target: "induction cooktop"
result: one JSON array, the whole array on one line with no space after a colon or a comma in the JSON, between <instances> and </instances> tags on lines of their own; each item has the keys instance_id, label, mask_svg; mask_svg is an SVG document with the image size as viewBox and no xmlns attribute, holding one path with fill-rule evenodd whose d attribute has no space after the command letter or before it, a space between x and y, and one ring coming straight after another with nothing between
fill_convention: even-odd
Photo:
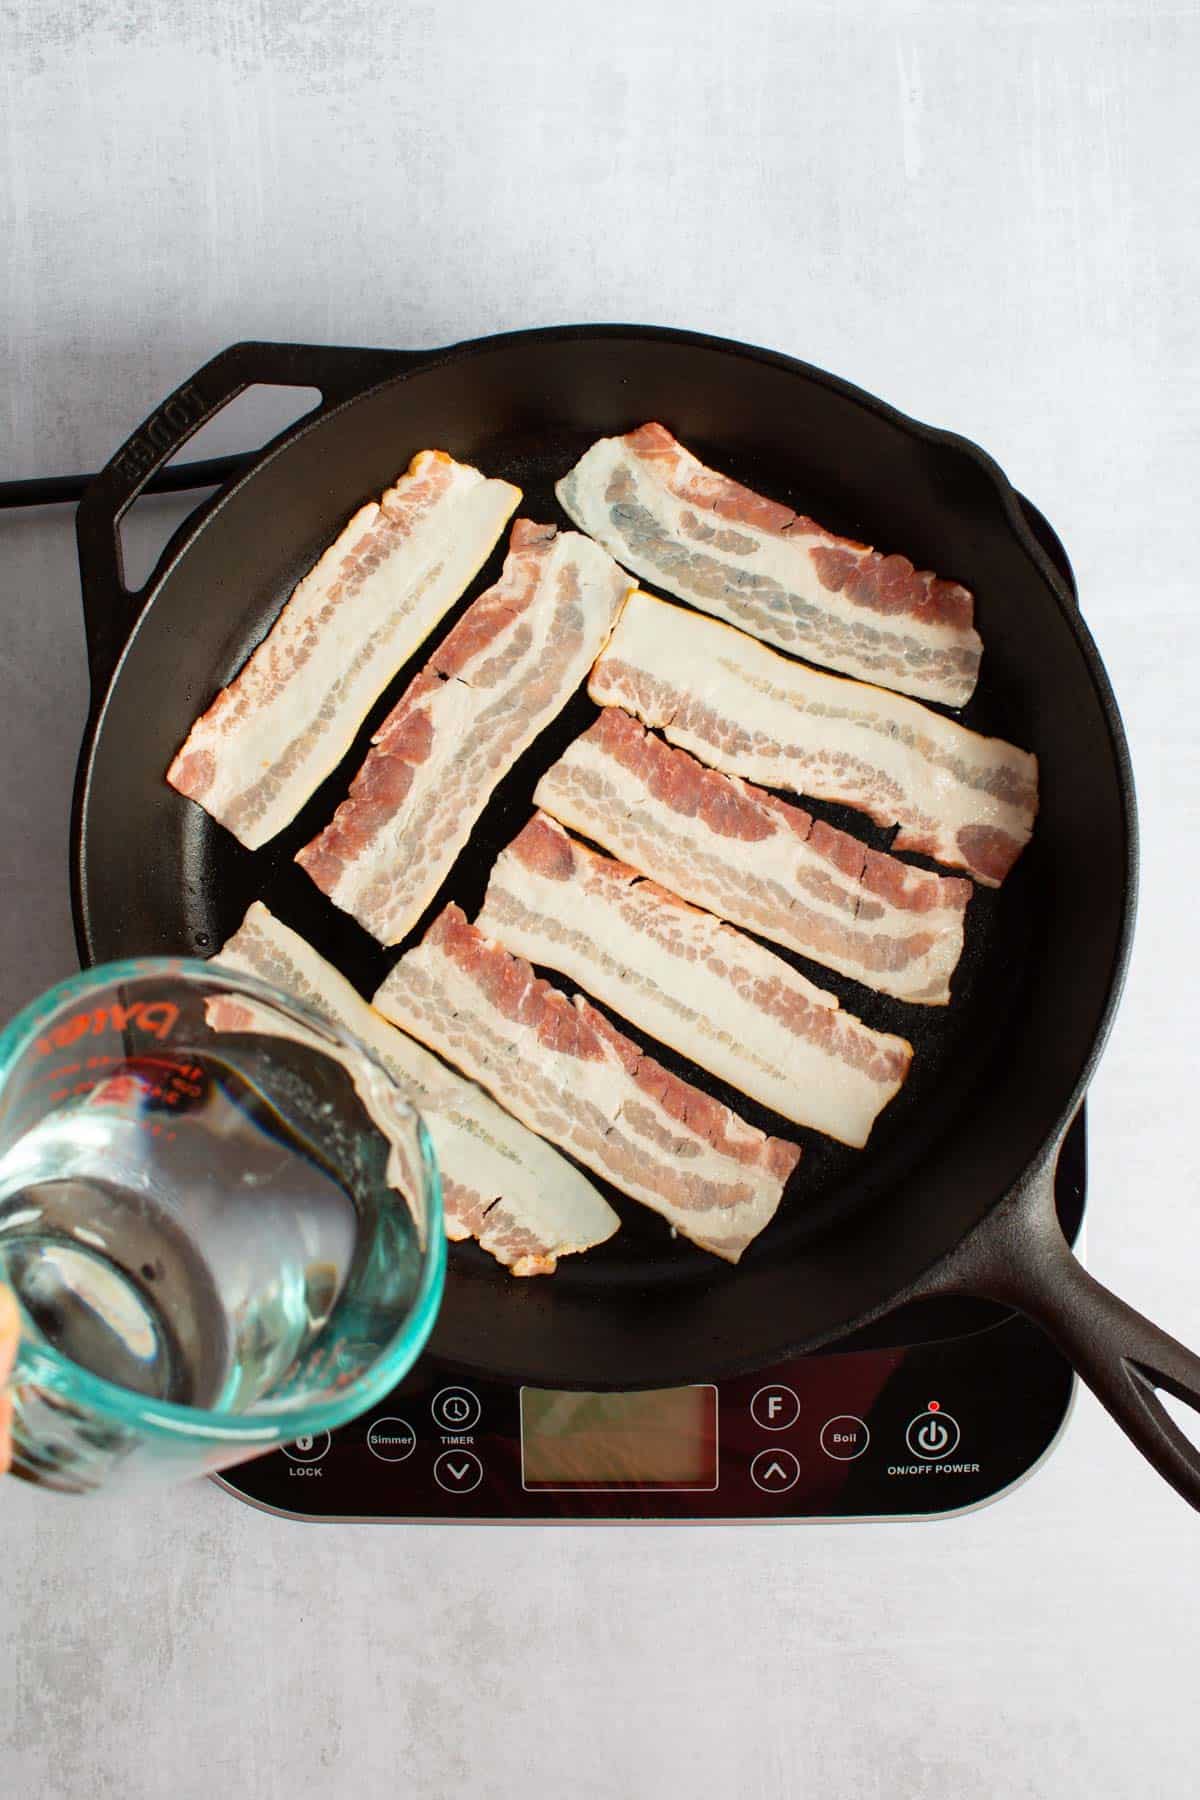
<instances>
[{"instance_id":1,"label":"induction cooktop","mask_svg":"<svg viewBox=\"0 0 1200 1800\"><path fill-rule=\"evenodd\" d=\"M380 1407L334 1432L307 1438L213 1479L235 1497L276 1514L307 1521L656 1522L940 1518L981 1506L1011 1490L1042 1463L1063 1429L1073 1398L1073 1372L1045 1337L1023 1317L982 1301L937 1299L902 1309L834 1345L748 1376L647 1391L551 1391L478 1376L425 1355ZM1082 1109L1064 1140L1053 1180L1060 1221L1072 1241L1082 1226L1086 1181L1086 1125ZM0 503L14 506L77 498L85 477L7 485ZM1060 544L1036 508L1023 501L1035 532L1070 581L1070 567ZM159 478L155 486L189 486L231 471L199 463Z\"/></svg>"},{"instance_id":2,"label":"induction cooktop","mask_svg":"<svg viewBox=\"0 0 1200 1800\"><path fill-rule=\"evenodd\" d=\"M995 1500L1028 1476L1052 1449L1070 1410L1074 1383L1071 1368L1036 1328L1022 1317L981 1301L938 1300L909 1307L830 1347L745 1377L628 1393L555 1391L481 1378L426 1356L371 1414L214 1478L232 1494L267 1511L307 1521L605 1522L714 1522L945 1517ZM1065 1139L1053 1179L1060 1220L1072 1240L1081 1228L1086 1184L1086 1124L1082 1110Z\"/></svg>"}]
</instances>

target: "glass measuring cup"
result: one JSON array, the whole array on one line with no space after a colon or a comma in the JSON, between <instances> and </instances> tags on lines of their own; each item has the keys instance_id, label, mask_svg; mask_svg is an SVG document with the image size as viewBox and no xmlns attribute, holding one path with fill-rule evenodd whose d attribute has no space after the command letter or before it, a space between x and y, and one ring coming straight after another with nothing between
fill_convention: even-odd
<instances>
[{"instance_id":1,"label":"glass measuring cup","mask_svg":"<svg viewBox=\"0 0 1200 1800\"><path fill-rule=\"evenodd\" d=\"M250 975L188 959L142 959L102 966L64 982L26 1008L0 1036L0 1276L19 1300L21 1335L13 1376L13 1473L47 1487L83 1493L133 1478L207 1473L330 1430L382 1399L414 1363L435 1321L446 1271L440 1183L425 1126L380 1064L351 1036Z\"/></svg>"}]
</instances>

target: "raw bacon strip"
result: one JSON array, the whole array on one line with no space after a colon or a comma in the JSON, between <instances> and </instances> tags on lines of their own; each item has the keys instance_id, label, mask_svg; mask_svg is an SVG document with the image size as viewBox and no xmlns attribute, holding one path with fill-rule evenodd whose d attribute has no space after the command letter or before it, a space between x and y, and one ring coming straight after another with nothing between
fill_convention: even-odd
<instances>
[{"instance_id":1,"label":"raw bacon strip","mask_svg":"<svg viewBox=\"0 0 1200 1800\"><path fill-rule=\"evenodd\" d=\"M514 1275L553 1273L557 1258L602 1243L618 1229L619 1217L578 1169L497 1106L485 1093L440 1062L374 1011L330 964L258 902L219 953L219 961L257 975L346 1029L370 1049L420 1111L434 1145L442 1181L446 1236L454 1241L472 1237Z\"/></svg>"},{"instance_id":2,"label":"raw bacon strip","mask_svg":"<svg viewBox=\"0 0 1200 1800\"><path fill-rule=\"evenodd\" d=\"M521 519L515 523L501 580L470 607L378 730L368 757L329 826L295 858L324 892L384 944L395 944L415 923L451 868L495 786L584 680L633 584L604 551L585 536Z\"/></svg>"},{"instance_id":3,"label":"raw bacon strip","mask_svg":"<svg viewBox=\"0 0 1200 1800\"><path fill-rule=\"evenodd\" d=\"M798 1147L762 1134L721 1104L666 1072L579 996L569 999L468 922L453 904L439 915L420 944L401 957L374 998L375 1006L483 1084L525 1123L661 1215L698 1245L734 1263L777 1210L784 1184L801 1156Z\"/></svg>"},{"instance_id":4,"label":"raw bacon strip","mask_svg":"<svg viewBox=\"0 0 1200 1800\"><path fill-rule=\"evenodd\" d=\"M705 467L661 425L650 423L622 437L598 440L556 488L570 518L606 546L619 561L659 587L796 655L891 688L956 707L966 703L976 684L983 644L973 628L973 597L964 586L915 569L909 561L833 535L812 521Z\"/></svg>"},{"instance_id":5,"label":"raw bacon strip","mask_svg":"<svg viewBox=\"0 0 1200 1800\"><path fill-rule=\"evenodd\" d=\"M483 565L521 496L519 489L457 462L441 451L421 451L383 499L363 506L295 589L267 636L195 725L166 775L171 785L200 804L251 849L260 847L284 827L343 757L368 709Z\"/></svg>"},{"instance_id":6,"label":"raw bacon strip","mask_svg":"<svg viewBox=\"0 0 1200 1800\"><path fill-rule=\"evenodd\" d=\"M622 707L716 768L774 787L855 807L883 826L901 825L894 848L923 854L969 873L987 887L1000 885L1031 836L1038 805L1036 757L1001 740L981 736L919 705L871 686L824 675L779 656L746 635L640 592L632 595L589 683L589 695L601 705Z\"/></svg>"},{"instance_id":7,"label":"raw bacon strip","mask_svg":"<svg viewBox=\"0 0 1200 1800\"><path fill-rule=\"evenodd\" d=\"M567 976L643 1030L785 1117L861 1148L878 1114L900 1089L914 1054L908 1041L872 1030L778 957L709 913L694 908L624 865L576 843L557 823L538 813L496 861L477 925L515 953Z\"/></svg>"},{"instance_id":8,"label":"raw bacon strip","mask_svg":"<svg viewBox=\"0 0 1200 1800\"><path fill-rule=\"evenodd\" d=\"M924 1004L946 1004L950 997L949 980L962 951L965 907L972 890L969 882L908 866L745 782L722 775L656 739L623 711L608 709L548 770L535 789L534 802L565 825L580 832L657 882L705 909L897 998Z\"/></svg>"}]
</instances>

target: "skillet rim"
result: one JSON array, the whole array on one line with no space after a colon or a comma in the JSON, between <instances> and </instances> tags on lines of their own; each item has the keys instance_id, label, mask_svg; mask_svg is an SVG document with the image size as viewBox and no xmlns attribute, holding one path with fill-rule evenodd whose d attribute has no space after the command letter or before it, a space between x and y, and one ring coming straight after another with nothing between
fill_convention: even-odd
<instances>
[{"instance_id":1,"label":"skillet rim","mask_svg":"<svg viewBox=\"0 0 1200 1800\"><path fill-rule=\"evenodd\" d=\"M1059 609L1100 704L1117 784L1122 832L1121 915L1097 1026L1070 1090L1022 1174L1022 1180L1041 1165L1078 1110L1110 1034L1127 973L1137 910L1138 824L1132 765L1122 719L1105 665L1067 585L1037 539L1023 511L1019 494L993 456L962 434L918 420L853 383L787 354L715 335L656 325L599 323L546 326L489 335L427 350L382 352L396 357L396 371L302 417L249 458L248 465L193 511L172 536L144 587L128 597L131 610L122 644L99 693L93 692L76 771L71 816L72 913L81 965L95 964L94 931L88 897L88 815L97 749L112 700L142 624L168 579L198 539L236 495L299 441L352 408L413 376L512 346L606 340L678 345L764 365L827 390L920 442L965 460L984 476L1003 523ZM994 1192L975 1221L904 1286L877 1305L832 1327L791 1340L779 1357L818 1348L884 1316L935 1286L937 1273L1008 1196ZM742 1358L723 1356L719 1373L732 1376L766 1365L761 1350ZM125 453L119 449L81 503L80 514L104 502L103 479ZM253 357L258 341L242 340L218 355ZM271 343L270 350L315 351L322 347Z\"/></svg>"}]
</instances>

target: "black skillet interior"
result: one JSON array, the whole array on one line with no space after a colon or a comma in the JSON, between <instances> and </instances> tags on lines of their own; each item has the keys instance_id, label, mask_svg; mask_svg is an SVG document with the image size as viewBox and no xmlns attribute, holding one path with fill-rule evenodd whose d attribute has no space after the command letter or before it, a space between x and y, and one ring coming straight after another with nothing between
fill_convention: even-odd
<instances>
[{"instance_id":1,"label":"black skillet interior","mask_svg":"<svg viewBox=\"0 0 1200 1800\"><path fill-rule=\"evenodd\" d=\"M162 773L191 723L263 635L298 578L361 500L380 491L419 447L436 445L522 486L521 514L566 525L552 486L594 438L657 416L709 462L844 533L906 554L973 587L986 648L982 680L963 722L1038 751L1043 811L1034 841L1001 891L976 890L950 1008L907 1007L797 958L797 965L872 1025L908 1036L917 1051L911 1078L860 1153L796 1128L656 1045L656 1057L766 1129L804 1141L802 1166L776 1218L734 1271L670 1234L656 1217L607 1188L624 1226L607 1247L563 1262L553 1279L514 1283L472 1244L455 1247L435 1348L459 1365L561 1385L658 1385L767 1363L877 1312L962 1236L1036 1155L1076 1091L1104 1019L1120 952L1128 892L1129 830L1116 711L1064 594L1015 522L1011 491L984 457L788 360L672 333L532 333L451 352L301 430L224 498L162 580L135 630L98 723L80 811L79 923L92 959L159 951L211 954L259 897L370 995L394 958L322 897L291 858L329 818L377 725L437 639L429 639L372 710L344 764L273 844L253 855L163 782ZM451 897L474 916L493 858L525 822L538 775L595 714L581 693L501 785L425 922ZM811 808L883 849L892 837L844 808ZM497 576L503 544L441 629Z\"/></svg>"}]
</instances>

